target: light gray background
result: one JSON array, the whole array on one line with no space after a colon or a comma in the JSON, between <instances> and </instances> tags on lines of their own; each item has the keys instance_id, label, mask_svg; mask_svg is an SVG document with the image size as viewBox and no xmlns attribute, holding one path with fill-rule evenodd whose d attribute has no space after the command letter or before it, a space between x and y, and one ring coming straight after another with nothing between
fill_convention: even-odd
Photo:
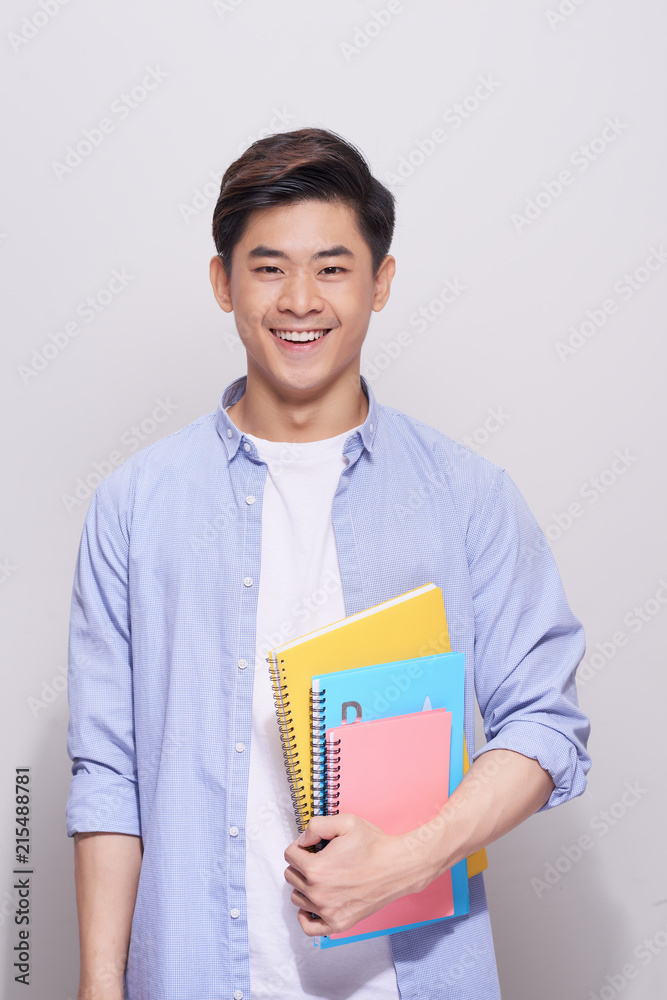
<instances>
[{"instance_id":1,"label":"light gray background","mask_svg":"<svg viewBox=\"0 0 667 1000\"><path fill-rule=\"evenodd\" d=\"M667 264L650 258L655 271L639 270L632 296L617 285L667 243L665 208L665 6L660 0L442 3L402 0L383 30L363 28L388 2L276 3L265 0L90 2L72 0L45 19L37 2L6 0L2 12L5 172L0 213L4 322L2 380L4 430L0 594L4 631L0 904L5 997L74 998L78 957L71 840L66 838L64 810L71 768L65 749L67 703L63 679L72 573L88 498L74 504L65 498L114 452L133 453L131 426L143 424L147 444L215 408L223 387L246 368L232 318L218 310L208 283L215 178L259 132L314 125L332 128L362 147L380 180L403 164L395 244L398 269L388 307L372 318L361 365L380 401L413 414L461 441L470 436L483 455L508 469L549 535L571 604L586 626L589 646L579 700L591 717L593 766L587 793L565 806L537 816L489 849L488 892L503 994L508 1000L655 999L666 991L667 957L662 730L667 558L664 537L664 311ZM33 768L32 992L13 983L13 775L20 765ZM106 116L115 126L80 164L59 178L54 165ZM132 280L90 323L76 309L122 269ZM556 347L611 297L618 309L563 360ZM111 105L144 77L149 66L163 79L122 121ZM420 332L408 319L438 296L447 280L465 289ZM32 375L25 368L74 319L82 331ZM514 217L566 168L573 183L542 197L539 217L524 225ZM601 135L607 118L617 122L615 137L584 170L577 150ZM464 121L446 113L473 94L481 76L492 92ZM437 127L447 135L420 164L419 145ZM150 424L157 399L169 402L172 412L163 422ZM604 493L590 481L611 468L617 449L627 457L600 480ZM399 353L390 345L403 329L413 338ZM572 848L585 833L591 844L577 861ZM620 631L627 641L616 650L610 638ZM622 984L628 962L637 976Z\"/></svg>"}]
</instances>

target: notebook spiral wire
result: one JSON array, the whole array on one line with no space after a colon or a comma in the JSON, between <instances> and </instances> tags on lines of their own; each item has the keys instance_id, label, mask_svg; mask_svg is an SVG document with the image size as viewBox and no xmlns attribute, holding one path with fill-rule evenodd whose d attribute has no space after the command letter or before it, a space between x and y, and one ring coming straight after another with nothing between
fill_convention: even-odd
<instances>
[{"instance_id":1,"label":"notebook spiral wire","mask_svg":"<svg viewBox=\"0 0 667 1000\"><path fill-rule=\"evenodd\" d=\"M277 661L267 656L270 669L274 702L275 706L284 761L289 781L290 794L295 815L299 817L297 824L300 833L304 831L308 821L308 798L296 745L291 711L284 674Z\"/></svg>"},{"instance_id":2,"label":"notebook spiral wire","mask_svg":"<svg viewBox=\"0 0 667 1000\"><path fill-rule=\"evenodd\" d=\"M329 741L326 745L326 763L328 779L326 799L328 815L337 815L339 811L338 805L340 794L340 787L339 776L341 768L340 763L341 758L340 749L341 739Z\"/></svg>"},{"instance_id":3,"label":"notebook spiral wire","mask_svg":"<svg viewBox=\"0 0 667 1000\"><path fill-rule=\"evenodd\" d=\"M319 691L310 691L310 717L312 737L312 763L310 773L311 787L313 802L313 815L324 815L326 810L326 739L324 715L326 688Z\"/></svg>"}]
</instances>

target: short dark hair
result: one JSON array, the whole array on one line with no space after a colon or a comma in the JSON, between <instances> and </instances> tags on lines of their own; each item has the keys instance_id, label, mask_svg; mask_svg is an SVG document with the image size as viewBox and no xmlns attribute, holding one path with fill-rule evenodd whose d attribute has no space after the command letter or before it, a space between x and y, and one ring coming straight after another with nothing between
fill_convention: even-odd
<instances>
[{"instance_id":1,"label":"short dark hair","mask_svg":"<svg viewBox=\"0 0 667 1000\"><path fill-rule=\"evenodd\" d=\"M371 250L374 275L391 244L395 222L395 200L393 194L373 176L363 155L355 146L334 132L319 128L304 128L296 131L274 134L256 141L228 167L222 179L220 193L214 211L212 228L215 245L226 271L230 275L233 248L243 235L248 217L255 209L308 200L337 201L348 205L355 211L360 232Z\"/></svg>"}]
</instances>

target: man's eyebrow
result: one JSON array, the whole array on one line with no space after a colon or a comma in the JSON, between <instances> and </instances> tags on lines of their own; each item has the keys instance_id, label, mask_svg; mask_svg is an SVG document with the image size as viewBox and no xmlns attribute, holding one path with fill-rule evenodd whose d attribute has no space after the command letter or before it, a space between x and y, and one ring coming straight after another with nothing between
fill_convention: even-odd
<instances>
[{"instance_id":1,"label":"man's eyebrow","mask_svg":"<svg viewBox=\"0 0 667 1000\"><path fill-rule=\"evenodd\" d=\"M263 245L258 245L248 252L248 258L272 258L290 261L289 256L282 251ZM332 247L319 251L312 255L311 260L317 260L325 258L346 256L355 259L354 253L346 247L342 245L337 245Z\"/></svg>"},{"instance_id":2,"label":"man's eyebrow","mask_svg":"<svg viewBox=\"0 0 667 1000\"><path fill-rule=\"evenodd\" d=\"M330 257L337 257L346 256L355 259L354 253L346 247L342 245L336 245L336 246L317 252L311 259L315 260Z\"/></svg>"}]
</instances>

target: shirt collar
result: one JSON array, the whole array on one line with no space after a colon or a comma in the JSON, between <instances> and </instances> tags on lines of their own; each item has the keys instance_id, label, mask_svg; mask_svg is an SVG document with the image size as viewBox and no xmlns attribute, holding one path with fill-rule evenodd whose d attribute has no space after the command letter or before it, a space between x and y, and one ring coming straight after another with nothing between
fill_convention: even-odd
<instances>
[{"instance_id":1,"label":"shirt collar","mask_svg":"<svg viewBox=\"0 0 667 1000\"><path fill-rule=\"evenodd\" d=\"M248 451L254 454L256 450L254 442L245 435L235 424L224 410L238 401L246 392L247 375L243 375L232 382L225 388L216 412L216 428L226 448L228 459L233 459L242 443L251 445ZM373 445L373 441L377 428L378 404L374 394L364 376L360 375L361 386L369 402L368 414L362 425L352 436L352 442L346 442L342 453L346 454L354 449L360 437L362 445L371 453Z\"/></svg>"}]
</instances>

